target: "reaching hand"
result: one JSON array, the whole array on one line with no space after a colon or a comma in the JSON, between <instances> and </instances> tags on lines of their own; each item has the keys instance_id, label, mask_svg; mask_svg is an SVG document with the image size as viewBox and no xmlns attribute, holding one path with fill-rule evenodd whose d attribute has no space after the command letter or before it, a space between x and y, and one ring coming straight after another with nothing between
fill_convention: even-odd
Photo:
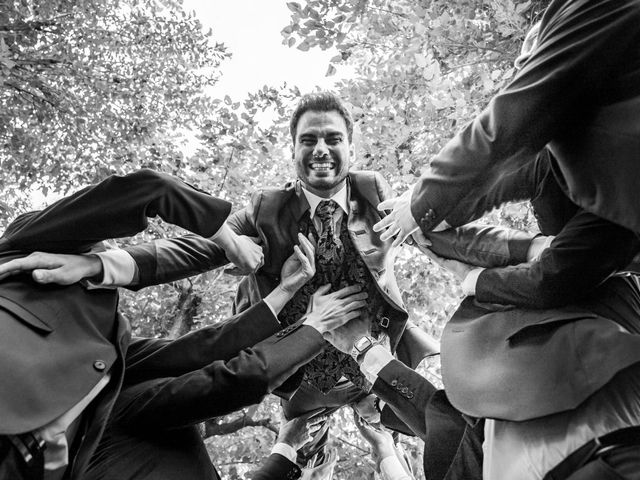
<instances>
[{"instance_id":1,"label":"reaching hand","mask_svg":"<svg viewBox=\"0 0 640 480\"><path fill-rule=\"evenodd\" d=\"M367 292L361 292L360 286L349 286L329 294L330 285L324 285L317 290L312 296L310 300L310 309L304 324L312 326L320 333L324 334L341 326L347 322L360 316L366 304Z\"/></svg>"},{"instance_id":2,"label":"reaching hand","mask_svg":"<svg viewBox=\"0 0 640 480\"><path fill-rule=\"evenodd\" d=\"M276 442L279 443L284 443L292 447L297 450L301 448L308 443L312 442L314 436L322 426L322 423L328 418L325 416L313 416L325 409L320 408L306 413L281 424Z\"/></svg>"},{"instance_id":3,"label":"reaching hand","mask_svg":"<svg viewBox=\"0 0 640 480\"><path fill-rule=\"evenodd\" d=\"M371 445L374 459L378 462L389 456L396 455L395 446L391 434L380 427L376 427L367 422L359 416L354 409L354 421L363 438Z\"/></svg>"},{"instance_id":4,"label":"reaching hand","mask_svg":"<svg viewBox=\"0 0 640 480\"><path fill-rule=\"evenodd\" d=\"M264 256L262 248L258 243L260 239L236 234L225 222L215 237L214 242L224 249L226 255L229 261L233 263L236 268L225 270L229 273L236 275L246 275L256 271L264 264Z\"/></svg>"},{"instance_id":5,"label":"reaching hand","mask_svg":"<svg viewBox=\"0 0 640 480\"><path fill-rule=\"evenodd\" d=\"M102 263L96 255L81 255L53 254L41 252L35 252L25 257L15 259L0 265L0 280L10 275L31 271L33 279L37 282L42 284L55 283L66 285L70 285L83 279L102 274Z\"/></svg>"},{"instance_id":6,"label":"reaching hand","mask_svg":"<svg viewBox=\"0 0 640 480\"><path fill-rule=\"evenodd\" d=\"M392 246L396 247L402 244L407 238L410 235L418 229L418 225L413 217L411 210L411 199L412 189L408 189L404 194L399 197L383 201L377 207L379 211L393 209L393 211L372 227L375 232L383 232L380 236L381 240L385 241L395 236Z\"/></svg>"},{"instance_id":7,"label":"reaching hand","mask_svg":"<svg viewBox=\"0 0 640 480\"><path fill-rule=\"evenodd\" d=\"M349 354L353 348L355 341L364 336L370 334L370 319L365 316L365 317L356 318L341 326L331 331L324 334L325 339L333 345L334 347L343 352Z\"/></svg>"},{"instance_id":8,"label":"reaching hand","mask_svg":"<svg viewBox=\"0 0 640 480\"><path fill-rule=\"evenodd\" d=\"M375 402L376 396L372 394L369 394L357 402L352 405L355 412L361 418L370 424L379 424L381 420L380 413L376 407Z\"/></svg>"},{"instance_id":9,"label":"reaching hand","mask_svg":"<svg viewBox=\"0 0 640 480\"><path fill-rule=\"evenodd\" d=\"M299 232L298 237L301 246L294 246L294 252L285 262L281 270L281 281L280 286L287 294L293 294L315 275L315 251L313 246L309 240Z\"/></svg>"}]
</instances>

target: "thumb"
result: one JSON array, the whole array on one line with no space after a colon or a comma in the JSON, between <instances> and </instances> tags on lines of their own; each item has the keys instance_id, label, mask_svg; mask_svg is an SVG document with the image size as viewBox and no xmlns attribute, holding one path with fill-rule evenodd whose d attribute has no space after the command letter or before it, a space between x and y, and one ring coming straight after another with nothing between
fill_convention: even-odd
<instances>
[{"instance_id":1,"label":"thumb","mask_svg":"<svg viewBox=\"0 0 640 480\"><path fill-rule=\"evenodd\" d=\"M331 284L325 284L318 288L314 294L315 295L323 295L327 293L330 289L331 288Z\"/></svg>"},{"instance_id":2,"label":"thumb","mask_svg":"<svg viewBox=\"0 0 640 480\"><path fill-rule=\"evenodd\" d=\"M33 270L32 274L32 278L38 283L45 284L54 283L58 283L64 285L71 283L62 275L61 269L37 269Z\"/></svg>"},{"instance_id":3,"label":"thumb","mask_svg":"<svg viewBox=\"0 0 640 480\"><path fill-rule=\"evenodd\" d=\"M316 247L317 249L317 244L316 240L311 232L307 236L308 239L312 245L315 251Z\"/></svg>"},{"instance_id":4,"label":"thumb","mask_svg":"<svg viewBox=\"0 0 640 480\"><path fill-rule=\"evenodd\" d=\"M397 202L397 201L396 197L392 199L388 199L383 201L378 204L377 209L381 211L382 210L388 210L393 209Z\"/></svg>"},{"instance_id":5,"label":"thumb","mask_svg":"<svg viewBox=\"0 0 640 480\"><path fill-rule=\"evenodd\" d=\"M232 266L234 267L229 267L224 269L224 273L229 275L238 277L242 276L246 276L248 273L241 269L236 266Z\"/></svg>"}]
</instances>

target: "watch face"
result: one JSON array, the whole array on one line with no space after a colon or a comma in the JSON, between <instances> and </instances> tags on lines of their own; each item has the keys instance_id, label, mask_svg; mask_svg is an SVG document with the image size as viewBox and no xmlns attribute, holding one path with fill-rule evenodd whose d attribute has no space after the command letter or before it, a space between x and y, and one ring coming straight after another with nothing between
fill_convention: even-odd
<instances>
[{"instance_id":1,"label":"watch face","mask_svg":"<svg viewBox=\"0 0 640 480\"><path fill-rule=\"evenodd\" d=\"M372 344L372 340L368 337L363 337L356 341L354 348L358 350L359 351L361 351L366 348Z\"/></svg>"}]
</instances>

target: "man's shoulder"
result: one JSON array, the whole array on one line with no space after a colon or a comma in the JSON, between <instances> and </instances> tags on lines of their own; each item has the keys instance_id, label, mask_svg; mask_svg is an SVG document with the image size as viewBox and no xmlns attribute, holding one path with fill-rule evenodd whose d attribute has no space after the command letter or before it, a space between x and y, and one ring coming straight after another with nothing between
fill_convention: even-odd
<instances>
[{"instance_id":1,"label":"man's shoulder","mask_svg":"<svg viewBox=\"0 0 640 480\"><path fill-rule=\"evenodd\" d=\"M370 203L375 206L381 201L385 199L389 196L390 188L387 182L379 172L361 170L363 171L350 171L349 176L352 192L351 196L358 195L364 197Z\"/></svg>"},{"instance_id":2,"label":"man's shoulder","mask_svg":"<svg viewBox=\"0 0 640 480\"><path fill-rule=\"evenodd\" d=\"M296 181L290 181L279 187L266 187L256 191L252 196L252 202L275 202L284 201L290 198L296 191Z\"/></svg>"},{"instance_id":3,"label":"man's shoulder","mask_svg":"<svg viewBox=\"0 0 640 480\"><path fill-rule=\"evenodd\" d=\"M349 172L349 176L352 182L369 183L374 184L384 179L379 172L375 171L365 170L353 170Z\"/></svg>"},{"instance_id":4,"label":"man's shoulder","mask_svg":"<svg viewBox=\"0 0 640 480\"><path fill-rule=\"evenodd\" d=\"M291 181L279 187L268 187L255 191L252 195L249 210L256 221L259 219L271 221L274 218L278 217L280 212L289 205L295 205L298 197L298 188L295 181Z\"/></svg>"}]
</instances>

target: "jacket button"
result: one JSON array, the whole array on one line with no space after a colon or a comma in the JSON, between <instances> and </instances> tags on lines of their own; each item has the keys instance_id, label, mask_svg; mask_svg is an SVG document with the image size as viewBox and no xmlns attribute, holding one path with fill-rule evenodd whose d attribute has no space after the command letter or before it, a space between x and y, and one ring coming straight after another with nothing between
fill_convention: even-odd
<instances>
[{"instance_id":1,"label":"jacket button","mask_svg":"<svg viewBox=\"0 0 640 480\"><path fill-rule=\"evenodd\" d=\"M102 360L96 360L93 364L93 366L96 370L101 372L105 370L106 368L106 363Z\"/></svg>"},{"instance_id":2,"label":"jacket button","mask_svg":"<svg viewBox=\"0 0 640 480\"><path fill-rule=\"evenodd\" d=\"M403 387L402 386L401 391L403 394L407 394L408 393L408 389L407 387Z\"/></svg>"},{"instance_id":3,"label":"jacket button","mask_svg":"<svg viewBox=\"0 0 640 480\"><path fill-rule=\"evenodd\" d=\"M398 382L395 378L394 380L391 381L391 385L394 387L397 386Z\"/></svg>"}]
</instances>

